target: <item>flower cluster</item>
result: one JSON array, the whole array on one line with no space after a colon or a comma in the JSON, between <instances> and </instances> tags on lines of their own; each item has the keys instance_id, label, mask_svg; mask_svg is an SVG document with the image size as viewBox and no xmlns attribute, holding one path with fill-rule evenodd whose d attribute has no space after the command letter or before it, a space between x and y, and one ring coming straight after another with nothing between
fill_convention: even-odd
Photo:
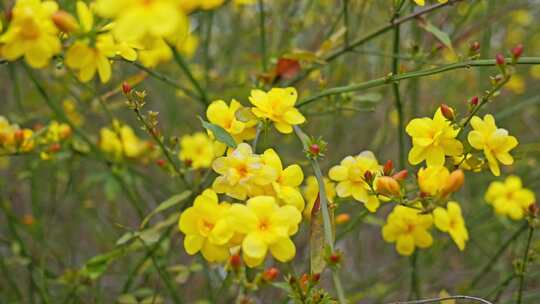
<instances>
[{"instance_id":1,"label":"flower cluster","mask_svg":"<svg viewBox=\"0 0 540 304\"><path fill-rule=\"evenodd\" d=\"M135 133L132 128L127 125L115 120L110 128L105 127L100 130L99 148L114 161L118 161L126 159L134 159L140 157L145 152L152 150L152 146L151 143L141 140Z\"/></svg>"}]
</instances>

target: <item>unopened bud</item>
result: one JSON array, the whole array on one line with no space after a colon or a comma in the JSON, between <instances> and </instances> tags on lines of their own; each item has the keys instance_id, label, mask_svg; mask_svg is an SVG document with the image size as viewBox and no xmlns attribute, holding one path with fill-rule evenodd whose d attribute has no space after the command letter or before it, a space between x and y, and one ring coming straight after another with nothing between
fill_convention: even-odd
<instances>
[{"instance_id":1,"label":"unopened bud","mask_svg":"<svg viewBox=\"0 0 540 304\"><path fill-rule=\"evenodd\" d=\"M311 275L311 281L314 282L318 282L320 280L321 274L319 273L315 273Z\"/></svg>"},{"instance_id":2,"label":"unopened bud","mask_svg":"<svg viewBox=\"0 0 540 304\"><path fill-rule=\"evenodd\" d=\"M393 164L392 160L388 160L385 164L383 168L383 172L385 176L388 176L392 174L393 168Z\"/></svg>"},{"instance_id":3,"label":"unopened bud","mask_svg":"<svg viewBox=\"0 0 540 304\"><path fill-rule=\"evenodd\" d=\"M132 91L132 87L126 82L123 82L122 85L122 89L123 93L127 95L128 94Z\"/></svg>"},{"instance_id":4,"label":"unopened bud","mask_svg":"<svg viewBox=\"0 0 540 304\"><path fill-rule=\"evenodd\" d=\"M236 270L237 269L241 266L241 259L240 255L236 254L232 255L231 255L229 259L229 264L232 268Z\"/></svg>"},{"instance_id":5,"label":"unopened bud","mask_svg":"<svg viewBox=\"0 0 540 304\"><path fill-rule=\"evenodd\" d=\"M400 196L401 194L401 187L397 181L393 178L388 176L383 176L376 179L376 191L384 195L389 196Z\"/></svg>"},{"instance_id":6,"label":"unopened bud","mask_svg":"<svg viewBox=\"0 0 540 304\"><path fill-rule=\"evenodd\" d=\"M14 138L17 143L22 143L24 139L25 135L24 136L24 131L22 130L16 130L14 133Z\"/></svg>"},{"instance_id":7,"label":"unopened bud","mask_svg":"<svg viewBox=\"0 0 540 304\"><path fill-rule=\"evenodd\" d=\"M533 217L537 217L538 215L539 209L536 203L537 202L534 202L528 206L528 210L530 215Z\"/></svg>"},{"instance_id":8,"label":"unopened bud","mask_svg":"<svg viewBox=\"0 0 540 304\"><path fill-rule=\"evenodd\" d=\"M278 276L280 273L279 269L275 268L276 267L273 267L266 269L263 274L263 277L266 281L271 282L275 280Z\"/></svg>"},{"instance_id":9,"label":"unopened bud","mask_svg":"<svg viewBox=\"0 0 540 304\"><path fill-rule=\"evenodd\" d=\"M479 51L480 47L480 43L477 41L475 41L471 43L470 47L470 51L471 53L475 53Z\"/></svg>"},{"instance_id":10,"label":"unopened bud","mask_svg":"<svg viewBox=\"0 0 540 304\"><path fill-rule=\"evenodd\" d=\"M464 183L464 174L462 170L461 169L457 169L450 174L446 182L441 191L441 195L445 196L451 193L456 192L461 188Z\"/></svg>"},{"instance_id":11,"label":"unopened bud","mask_svg":"<svg viewBox=\"0 0 540 304\"><path fill-rule=\"evenodd\" d=\"M340 252L334 252L329 256L329 260L331 264L336 265L340 263L342 257Z\"/></svg>"},{"instance_id":12,"label":"unopened bud","mask_svg":"<svg viewBox=\"0 0 540 304\"><path fill-rule=\"evenodd\" d=\"M523 53L524 49L524 47L522 43L518 44L511 50L514 60L516 60L520 58Z\"/></svg>"},{"instance_id":13,"label":"unopened bud","mask_svg":"<svg viewBox=\"0 0 540 304\"><path fill-rule=\"evenodd\" d=\"M61 10L59 10L52 15L52 20L56 26L59 30L65 33L71 33L76 31L79 29L79 25L76 20L72 15L65 11Z\"/></svg>"},{"instance_id":14,"label":"unopened bud","mask_svg":"<svg viewBox=\"0 0 540 304\"><path fill-rule=\"evenodd\" d=\"M315 155L319 155L320 151L320 146L317 144L312 144L311 146L310 144L309 150L311 154L317 156Z\"/></svg>"},{"instance_id":15,"label":"unopened bud","mask_svg":"<svg viewBox=\"0 0 540 304\"><path fill-rule=\"evenodd\" d=\"M455 118L454 110L449 106L445 104L441 104L440 108L441 110L442 115L447 119L451 121L453 121Z\"/></svg>"},{"instance_id":16,"label":"unopened bud","mask_svg":"<svg viewBox=\"0 0 540 304\"><path fill-rule=\"evenodd\" d=\"M499 53L500 54L497 54L495 58L496 60L497 65L501 66L505 65L505 58L503 54Z\"/></svg>"},{"instance_id":17,"label":"unopened bud","mask_svg":"<svg viewBox=\"0 0 540 304\"><path fill-rule=\"evenodd\" d=\"M54 143L50 145L47 150L49 151L47 152L51 152L54 153L60 151L61 147L62 146L58 143Z\"/></svg>"},{"instance_id":18,"label":"unopened bud","mask_svg":"<svg viewBox=\"0 0 540 304\"><path fill-rule=\"evenodd\" d=\"M158 159L157 161L156 159L156 164L160 167L164 167L166 163L167 162L163 159Z\"/></svg>"},{"instance_id":19,"label":"unopened bud","mask_svg":"<svg viewBox=\"0 0 540 304\"><path fill-rule=\"evenodd\" d=\"M346 223L347 222L350 220L350 215L346 213L343 213L336 216L336 223L337 225Z\"/></svg>"},{"instance_id":20,"label":"unopened bud","mask_svg":"<svg viewBox=\"0 0 540 304\"><path fill-rule=\"evenodd\" d=\"M307 288L307 284L309 280L310 279L308 274L306 273L304 273L300 278L299 283L300 281L300 285L302 289L306 289Z\"/></svg>"},{"instance_id":21,"label":"unopened bud","mask_svg":"<svg viewBox=\"0 0 540 304\"><path fill-rule=\"evenodd\" d=\"M402 181L406 179L408 176L408 171L406 170L402 170L396 173L397 174L392 175L392 178L398 181Z\"/></svg>"},{"instance_id":22,"label":"unopened bud","mask_svg":"<svg viewBox=\"0 0 540 304\"><path fill-rule=\"evenodd\" d=\"M364 175L364 179L366 183L371 184L373 181L373 176L372 172L368 170L369 171L365 171Z\"/></svg>"},{"instance_id":23,"label":"unopened bud","mask_svg":"<svg viewBox=\"0 0 540 304\"><path fill-rule=\"evenodd\" d=\"M479 101L479 100L478 96L476 96L472 97L469 101L469 104L473 106L477 106Z\"/></svg>"}]
</instances>

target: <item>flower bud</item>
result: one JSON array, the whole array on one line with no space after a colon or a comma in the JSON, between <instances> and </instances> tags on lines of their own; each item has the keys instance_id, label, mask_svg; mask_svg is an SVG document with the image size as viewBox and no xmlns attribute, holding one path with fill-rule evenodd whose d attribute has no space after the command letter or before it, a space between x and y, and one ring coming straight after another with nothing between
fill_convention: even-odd
<instances>
[{"instance_id":1,"label":"flower bud","mask_svg":"<svg viewBox=\"0 0 540 304\"><path fill-rule=\"evenodd\" d=\"M317 144L311 144L309 148L309 152L313 155L315 156L319 155L320 151L320 146Z\"/></svg>"},{"instance_id":2,"label":"flower bud","mask_svg":"<svg viewBox=\"0 0 540 304\"><path fill-rule=\"evenodd\" d=\"M455 118L454 110L452 108L445 104L441 104L440 108L441 110L442 115L447 119L451 121L453 121Z\"/></svg>"},{"instance_id":3,"label":"flower bud","mask_svg":"<svg viewBox=\"0 0 540 304\"><path fill-rule=\"evenodd\" d=\"M480 43L477 41L475 41L471 43L470 47L470 51L471 53L475 53L479 51L480 49Z\"/></svg>"},{"instance_id":4,"label":"flower bud","mask_svg":"<svg viewBox=\"0 0 540 304\"><path fill-rule=\"evenodd\" d=\"M35 221L34 217L30 214L25 214L22 219L22 223L25 225L29 226L34 224L35 222Z\"/></svg>"},{"instance_id":5,"label":"flower bud","mask_svg":"<svg viewBox=\"0 0 540 304\"><path fill-rule=\"evenodd\" d=\"M156 164L160 167L164 167L166 163L167 162L163 159L158 159L157 161L156 159Z\"/></svg>"},{"instance_id":6,"label":"flower bud","mask_svg":"<svg viewBox=\"0 0 540 304\"><path fill-rule=\"evenodd\" d=\"M522 43L518 44L511 50L514 60L516 60L520 58L523 53L524 49L524 47Z\"/></svg>"},{"instance_id":7,"label":"flower bud","mask_svg":"<svg viewBox=\"0 0 540 304\"><path fill-rule=\"evenodd\" d=\"M59 10L52 15L52 20L56 26L59 30L65 33L71 33L76 31L79 29L79 25L76 20L72 15L65 11L61 10Z\"/></svg>"},{"instance_id":8,"label":"flower bud","mask_svg":"<svg viewBox=\"0 0 540 304\"><path fill-rule=\"evenodd\" d=\"M276 267L273 267L266 269L263 274L263 277L266 281L271 282L275 280L279 275L280 273L279 269L275 268Z\"/></svg>"},{"instance_id":9,"label":"flower bud","mask_svg":"<svg viewBox=\"0 0 540 304\"><path fill-rule=\"evenodd\" d=\"M61 147L62 146L58 143L53 143L48 147L47 151L50 152L54 153L60 151Z\"/></svg>"},{"instance_id":10,"label":"flower bud","mask_svg":"<svg viewBox=\"0 0 540 304\"><path fill-rule=\"evenodd\" d=\"M23 142L24 140L25 134L24 136L24 131L22 130L16 130L14 133L14 137L15 141L19 144Z\"/></svg>"},{"instance_id":11,"label":"flower bud","mask_svg":"<svg viewBox=\"0 0 540 304\"><path fill-rule=\"evenodd\" d=\"M319 282L320 280L321 274L319 273L315 273L311 275L311 281L314 282Z\"/></svg>"},{"instance_id":12,"label":"flower bud","mask_svg":"<svg viewBox=\"0 0 540 304\"><path fill-rule=\"evenodd\" d=\"M340 252L333 252L329 257L329 261L332 265L336 265L340 263L342 257Z\"/></svg>"},{"instance_id":13,"label":"flower bud","mask_svg":"<svg viewBox=\"0 0 540 304\"><path fill-rule=\"evenodd\" d=\"M392 176L392 178L398 181L402 181L406 179L408 176L408 171L406 170L401 170Z\"/></svg>"},{"instance_id":14,"label":"flower bud","mask_svg":"<svg viewBox=\"0 0 540 304\"><path fill-rule=\"evenodd\" d=\"M460 189L464 182L464 174L462 170L461 169L457 169L450 174L445 184L441 190L441 195L446 196L451 193L458 191Z\"/></svg>"},{"instance_id":15,"label":"flower bud","mask_svg":"<svg viewBox=\"0 0 540 304\"><path fill-rule=\"evenodd\" d=\"M473 106L477 106L479 101L479 100L478 96L476 96L472 97L469 101L469 104Z\"/></svg>"},{"instance_id":16,"label":"flower bud","mask_svg":"<svg viewBox=\"0 0 540 304\"><path fill-rule=\"evenodd\" d=\"M387 196L400 196L401 194L401 187L397 181L393 178L388 176L383 176L376 179L376 190L380 193Z\"/></svg>"},{"instance_id":17,"label":"flower bud","mask_svg":"<svg viewBox=\"0 0 540 304\"><path fill-rule=\"evenodd\" d=\"M229 259L229 265L230 265L232 269L236 270L240 268L241 264L241 259L240 255L236 254L232 255L231 255Z\"/></svg>"},{"instance_id":18,"label":"flower bud","mask_svg":"<svg viewBox=\"0 0 540 304\"><path fill-rule=\"evenodd\" d=\"M364 179L366 183L371 184L373 181L373 176L372 172L368 170L369 171L365 171L364 175Z\"/></svg>"},{"instance_id":19,"label":"flower bud","mask_svg":"<svg viewBox=\"0 0 540 304\"><path fill-rule=\"evenodd\" d=\"M343 213L336 216L336 224L338 225L343 224L349 221L350 219L350 215L346 213Z\"/></svg>"},{"instance_id":20,"label":"flower bud","mask_svg":"<svg viewBox=\"0 0 540 304\"><path fill-rule=\"evenodd\" d=\"M385 164L383 168L383 172L385 176L390 176L393 170L393 164L392 160L388 160Z\"/></svg>"},{"instance_id":21,"label":"flower bud","mask_svg":"<svg viewBox=\"0 0 540 304\"><path fill-rule=\"evenodd\" d=\"M528 211L531 217L537 217L539 209L536 203L537 202L534 202L528 206Z\"/></svg>"},{"instance_id":22,"label":"flower bud","mask_svg":"<svg viewBox=\"0 0 540 304\"><path fill-rule=\"evenodd\" d=\"M505 58L503 54L499 53L498 55L497 53L495 60L496 58L496 61L497 65L501 66L505 65Z\"/></svg>"},{"instance_id":23,"label":"flower bud","mask_svg":"<svg viewBox=\"0 0 540 304\"><path fill-rule=\"evenodd\" d=\"M122 89L123 93L127 95L128 94L132 91L132 87L126 82L123 82L122 85Z\"/></svg>"}]
</instances>

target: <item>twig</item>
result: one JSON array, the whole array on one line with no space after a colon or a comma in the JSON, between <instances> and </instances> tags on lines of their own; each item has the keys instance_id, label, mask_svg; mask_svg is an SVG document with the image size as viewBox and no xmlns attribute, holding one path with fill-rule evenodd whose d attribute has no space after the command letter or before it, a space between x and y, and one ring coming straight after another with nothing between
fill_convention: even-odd
<instances>
[{"instance_id":1,"label":"twig","mask_svg":"<svg viewBox=\"0 0 540 304\"><path fill-rule=\"evenodd\" d=\"M398 123L396 127L397 134L398 140L398 146L399 164L400 168L404 168L405 164L405 140L404 125L403 108L400 95L399 86L399 82L393 82L392 85L394 95L395 103L395 107L397 112L398 118ZM399 65L400 45L400 24L396 24L394 28L393 43L393 52L394 56L392 59L392 74L396 76L399 72ZM401 0L396 6L394 15L391 23L400 16L400 11L405 1Z\"/></svg>"},{"instance_id":2,"label":"twig","mask_svg":"<svg viewBox=\"0 0 540 304\"><path fill-rule=\"evenodd\" d=\"M448 300L465 300L477 302L487 304L494 304L486 300L478 297L461 295L455 295L457 296L453 296L436 298L417 300L409 301L404 301L392 302L388 304L419 304L436 303L440 303L441 301Z\"/></svg>"},{"instance_id":3,"label":"twig","mask_svg":"<svg viewBox=\"0 0 540 304\"><path fill-rule=\"evenodd\" d=\"M521 304L522 300L522 296L524 287L524 282L527 265L529 261L528 262L528 258L530 247L531 242L534 232L534 226L531 224L529 224L529 231L526 245L522 260L521 267L519 275L519 286L516 303Z\"/></svg>"},{"instance_id":4,"label":"twig","mask_svg":"<svg viewBox=\"0 0 540 304\"><path fill-rule=\"evenodd\" d=\"M173 54L173 56L174 60L186 75L188 79L192 84L195 88L199 95L201 101L204 105L208 105L209 101L205 91L200 84L193 75L187 63L183 57L174 46L170 45L169 46Z\"/></svg>"},{"instance_id":5,"label":"twig","mask_svg":"<svg viewBox=\"0 0 540 304\"><path fill-rule=\"evenodd\" d=\"M266 16L265 15L265 11L264 0L258 0L259 18L260 41L261 61L262 68L263 72L267 71L268 64L267 60L266 39L265 20Z\"/></svg>"}]
</instances>

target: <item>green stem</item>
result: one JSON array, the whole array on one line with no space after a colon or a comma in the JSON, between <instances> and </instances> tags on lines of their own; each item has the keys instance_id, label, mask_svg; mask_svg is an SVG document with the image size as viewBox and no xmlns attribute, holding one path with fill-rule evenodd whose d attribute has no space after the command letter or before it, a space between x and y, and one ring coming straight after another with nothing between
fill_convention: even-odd
<instances>
[{"instance_id":1,"label":"green stem","mask_svg":"<svg viewBox=\"0 0 540 304\"><path fill-rule=\"evenodd\" d=\"M445 72L458 69L468 69L472 67L491 67L497 65L495 59L485 59L483 60L472 60L454 63L433 68L394 75L389 75L364 82L345 86L336 87L324 90L314 95L306 97L299 102L297 106L302 107L324 97L363 90L386 85L404 80L428 76ZM523 57L516 62L516 64L523 65L533 65L540 64L540 57ZM510 62L511 58L505 59Z\"/></svg>"},{"instance_id":2,"label":"green stem","mask_svg":"<svg viewBox=\"0 0 540 304\"><path fill-rule=\"evenodd\" d=\"M514 234L507 239L490 259L487 263L481 270L473 279L469 287L466 289L467 291L475 287L480 281L491 269L499 258L509 246L512 242L516 240L521 233L528 227L528 223L524 223Z\"/></svg>"},{"instance_id":3,"label":"green stem","mask_svg":"<svg viewBox=\"0 0 540 304\"><path fill-rule=\"evenodd\" d=\"M411 281L409 299L413 299L415 298L417 299L421 297L421 292L418 277L418 251L415 251L411 257L410 259L411 263Z\"/></svg>"},{"instance_id":4,"label":"green stem","mask_svg":"<svg viewBox=\"0 0 540 304\"><path fill-rule=\"evenodd\" d=\"M350 43L349 32L349 14L348 12L349 0L342 0L342 6L343 21L345 29L344 38L344 43L345 47L348 47Z\"/></svg>"},{"instance_id":5,"label":"green stem","mask_svg":"<svg viewBox=\"0 0 540 304\"><path fill-rule=\"evenodd\" d=\"M265 11L264 0L258 0L259 18L260 40L261 62L261 64L263 72L266 72L268 67L268 63L266 41L265 18L266 20Z\"/></svg>"},{"instance_id":6,"label":"green stem","mask_svg":"<svg viewBox=\"0 0 540 304\"><path fill-rule=\"evenodd\" d=\"M397 112L398 118L397 130L399 163L400 168L405 168L405 140L404 125L403 108L400 95L399 86L399 82L393 82L392 84L395 102L395 107ZM398 24L394 27L393 52L394 56L392 60L392 74L396 76L399 72L399 65L400 45L400 25ZM400 13L400 9L404 2L405 1L400 1L394 15L394 19L399 18Z\"/></svg>"},{"instance_id":7,"label":"green stem","mask_svg":"<svg viewBox=\"0 0 540 304\"><path fill-rule=\"evenodd\" d=\"M23 297L21 292L17 285L11 276L11 273L7 267L5 263L5 258L0 256L0 268L2 272L3 276L6 280L8 284L10 289L15 292L16 295L19 302L22 303L23 301Z\"/></svg>"},{"instance_id":8,"label":"green stem","mask_svg":"<svg viewBox=\"0 0 540 304\"><path fill-rule=\"evenodd\" d=\"M210 54L210 44L212 36L213 20L214 13L210 10L207 14L206 28L205 35L204 45L203 52L204 58L205 78L206 86L208 87L210 83L210 69L211 65Z\"/></svg>"},{"instance_id":9,"label":"green stem","mask_svg":"<svg viewBox=\"0 0 540 304\"><path fill-rule=\"evenodd\" d=\"M525 249L522 260L520 273L519 274L519 287L517 297L517 304L521 304L522 300L522 296L524 288L524 283L527 265L529 261L528 260L528 256L529 254L531 241L533 237L534 231L534 226L530 223L528 236Z\"/></svg>"},{"instance_id":10,"label":"green stem","mask_svg":"<svg viewBox=\"0 0 540 304\"><path fill-rule=\"evenodd\" d=\"M200 84L193 75L187 63L183 57L174 46L171 45L169 46L173 54L173 57L175 61L182 70L186 75L188 79L192 84L197 92L204 105L208 105L209 104L209 100L207 96L205 91Z\"/></svg>"}]
</instances>

